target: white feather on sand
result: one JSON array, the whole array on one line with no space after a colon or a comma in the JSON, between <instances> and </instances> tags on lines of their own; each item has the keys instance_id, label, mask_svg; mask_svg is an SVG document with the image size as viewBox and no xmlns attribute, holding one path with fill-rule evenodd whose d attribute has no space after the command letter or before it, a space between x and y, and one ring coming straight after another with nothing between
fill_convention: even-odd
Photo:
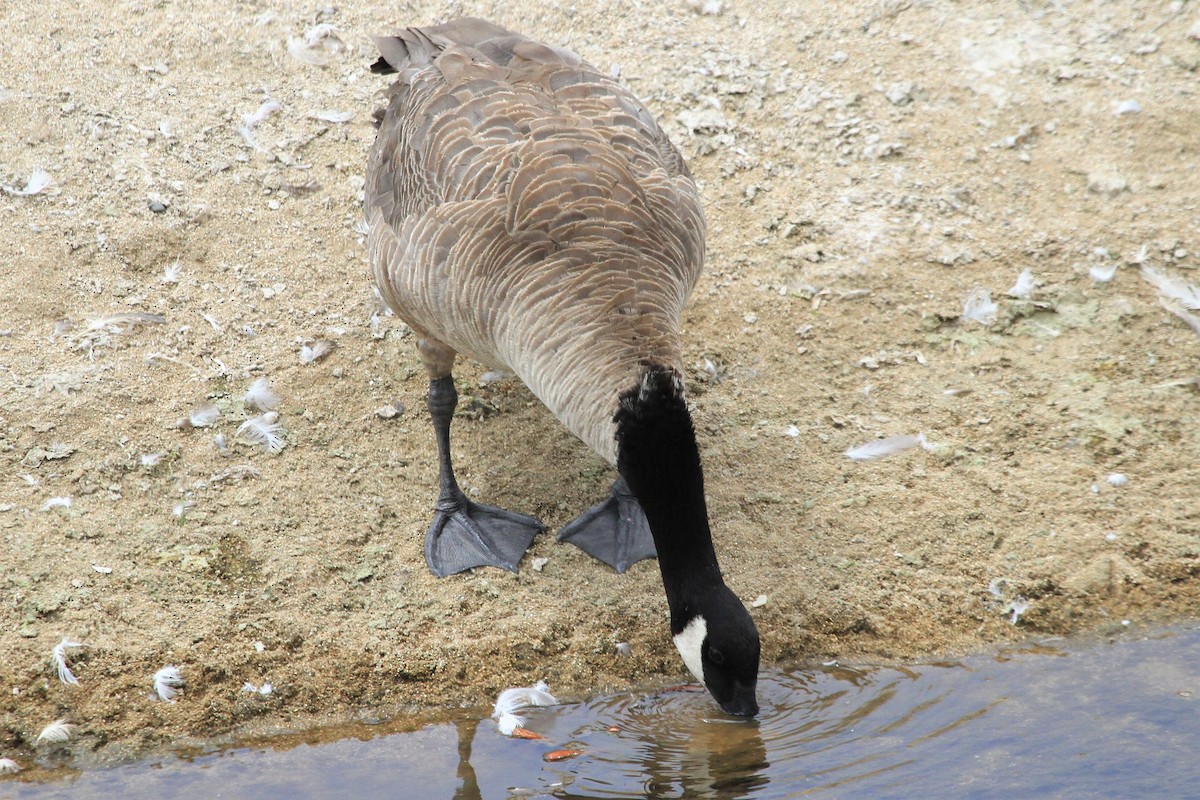
<instances>
[{"instance_id":1,"label":"white feather on sand","mask_svg":"<svg viewBox=\"0 0 1200 800\"><path fill-rule=\"evenodd\" d=\"M973 321L985 325L989 325L994 322L999 307L991 299L989 290L983 287L974 287L964 301L964 307L961 319L965 321Z\"/></svg>"},{"instance_id":2,"label":"white feather on sand","mask_svg":"<svg viewBox=\"0 0 1200 800\"><path fill-rule=\"evenodd\" d=\"M153 677L153 686L155 694L160 700L171 703L175 703L175 698L184 684L179 668L173 665L168 665L157 671Z\"/></svg>"},{"instance_id":3,"label":"white feather on sand","mask_svg":"<svg viewBox=\"0 0 1200 800\"><path fill-rule=\"evenodd\" d=\"M67 722L65 718L61 718L45 726L36 738L36 743L46 742L53 743L65 742L69 740L76 726L71 723Z\"/></svg>"},{"instance_id":4,"label":"white feather on sand","mask_svg":"<svg viewBox=\"0 0 1200 800\"><path fill-rule=\"evenodd\" d=\"M64 637L52 650L52 659L60 682L71 685L78 685L79 681L71 670L67 661L66 650L70 648L84 647L82 643Z\"/></svg>"},{"instance_id":5,"label":"white feather on sand","mask_svg":"<svg viewBox=\"0 0 1200 800\"><path fill-rule=\"evenodd\" d=\"M1183 280L1159 271L1152 267L1143 264L1140 273L1143 279L1155 286L1161 296L1176 301L1179 305L1188 310L1195 311L1200 310L1200 289Z\"/></svg>"},{"instance_id":6,"label":"white feather on sand","mask_svg":"<svg viewBox=\"0 0 1200 800\"><path fill-rule=\"evenodd\" d=\"M276 411L281 403L281 398L274 390L269 380L264 377L260 377L251 384L244 397L245 404L249 407L264 411Z\"/></svg>"},{"instance_id":7,"label":"white feather on sand","mask_svg":"<svg viewBox=\"0 0 1200 800\"><path fill-rule=\"evenodd\" d=\"M1035 279L1031 269L1025 268L1019 275L1015 283L1011 288L1007 290L1006 294L1012 297L1020 299L1027 299L1031 296L1035 286Z\"/></svg>"},{"instance_id":8,"label":"white feather on sand","mask_svg":"<svg viewBox=\"0 0 1200 800\"><path fill-rule=\"evenodd\" d=\"M288 431L279 420L278 412L271 411L245 421L237 430L237 435L242 441L264 447L271 453L280 453L286 445L285 437Z\"/></svg>"},{"instance_id":9,"label":"white feather on sand","mask_svg":"<svg viewBox=\"0 0 1200 800\"><path fill-rule=\"evenodd\" d=\"M930 451L934 447L929 444L923 433L915 436L905 435L894 436L870 441L848 449L843 453L850 459L856 461L871 460L890 456L920 447Z\"/></svg>"},{"instance_id":10,"label":"white feather on sand","mask_svg":"<svg viewBox=\"0 0 1200 800\"><path fill-rule=\"evenodd\" d=\"M34 169L31 174L24 188L19 189L15 187L4 185L0 185L0 189L11 195L18 196L30 196L35 195L41 192L51 185L53 181L48 173L41 169Z\"/></svg>"}]
</instances>

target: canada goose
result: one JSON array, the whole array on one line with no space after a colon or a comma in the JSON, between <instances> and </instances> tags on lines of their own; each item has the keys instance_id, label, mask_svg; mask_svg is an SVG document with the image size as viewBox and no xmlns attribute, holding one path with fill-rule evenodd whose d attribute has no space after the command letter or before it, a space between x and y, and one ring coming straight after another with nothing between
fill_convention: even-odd
<instances>
[{"instance_id":1,"label":"canada goose","mask_svg":"<svg viewBox=\"0 0 1200 800\"><path fill-rule=\"evenodd\" d=\"M457 397L451 373L457 353L515 373L564 425L617 468L619 477L609 498L581 515L559 534L619 570L656 552L670 610L672 635L686 665L728 713L755 715L759 635L747 610L723 581L711 539L698 449L682 383L678 324L683 307L700 274L706 226L697 190L682 157L634 95L566 49L545 45L482 20L465 18L375 39L381 54L372 71L399 74L378 117L379 131L369 158L365 196L369 256L378 288L387 305L412 328L430 380L428 402L439 449L440 491L425 545L426 562L438 577L486 564L513 570L542 524L537 519L469 501L455 481L448 436Z\"/></svg>"}]
</instances>

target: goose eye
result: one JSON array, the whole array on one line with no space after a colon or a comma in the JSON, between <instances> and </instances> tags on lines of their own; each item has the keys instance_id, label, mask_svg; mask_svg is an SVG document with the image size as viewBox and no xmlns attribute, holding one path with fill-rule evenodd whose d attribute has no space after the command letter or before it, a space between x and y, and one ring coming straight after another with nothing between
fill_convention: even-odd
<instances>
[{"instance_id":1,"label":"goose eye","mask_svg":"<svg viewBox=\"0 0 1200 800\"><path fill-rule=\"evenodd\" d=\"M709 660L713 663L719 665L725 661L722 652L714 648L709 651Z\"/></svg>"}]
</instances>

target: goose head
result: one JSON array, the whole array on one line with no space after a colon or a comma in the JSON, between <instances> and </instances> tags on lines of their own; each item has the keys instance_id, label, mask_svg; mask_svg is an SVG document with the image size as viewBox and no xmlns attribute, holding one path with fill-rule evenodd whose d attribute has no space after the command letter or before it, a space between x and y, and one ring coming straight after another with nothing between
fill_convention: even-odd
<instances>
[{"instance_id":1,"label":"goose head","mask_svg":"<svg viewBox=\"0 0 1200 800\"><path fill-rule=\"evenodd\" d=\"M685 664L698 681L703 683L719 706L727 713L739 716L755 716L759 710L756 698L756 686L760 655L760 647L758 631L745 607L731 590L722 582L686 605L678 619L672 619L673 640Z\"/></svg>"}]
</instances>

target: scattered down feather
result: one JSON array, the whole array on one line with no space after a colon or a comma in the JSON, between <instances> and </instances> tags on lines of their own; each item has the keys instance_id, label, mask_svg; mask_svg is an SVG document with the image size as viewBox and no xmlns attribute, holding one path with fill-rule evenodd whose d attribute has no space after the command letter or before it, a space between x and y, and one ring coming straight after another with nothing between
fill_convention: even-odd
<instances>
[{"instance_id":1,"label":"scattered down feather","mask_svg":"<svg viewBox=\"0 0 1200 800\"><path fill-rule=\"evenodd\" d=\"M267 378L258 378L249 387L244 397L244 401L247 407L254 408L265 412L277 410L281 402L281 398L273 389L270 382Z\"/></svg>"},{"instance_id":2,"label":"scattered down feather","mask_svg":"<svg viewBox=\"0 0 1200 800\"><path fill-rule=\"evenodd\" d=\"M850 448L843 453L853 461L861 461L881 458L904 452L919 447L932 450L923 433L916 436L902 435L875 440Z\"/></svg>"},{"instance_id":3,"label":"scattered down feather","mask_svg":"<svg viewBox=\"0 0 1200 800\"><path fill-rule=\"evenodd\" d=\"M241 691L244 693L251 693L258 694L262 696L269 696L273 691L273 685L269 682L264 683L259 687L251 682L245 682Z\"/></svg>"},{"instance_id":4,"label":"scattered down feather","mask_svg":"<svg viewBox=\"0 0 1200 800\"><path fill-rule=\"evenodd\" d=\"M1200 336L1200 316L1191 312L1200 310L1200 289L1181 279L1174 277L1143 264L1140 273L1143 279L1155 286L1159 294L1160 303L1164 308L1184 321L1196 334Z\"/></svg>"},{"instance_id":5,"label":"scattered down feather","mask_svg":"<svg viewBox=\"0 0 1200 800\"><path fill-rule=\"evenodd\" d=\"M60 682L71 685L79 685L78 680L69 667L65 651L69 648L84 647L82 643L64 637L52 650L52 660L55 666Z\"/></svg>"},{"instance_id":6,"label":"scattered down feather","mask_svg":"<svg viewBox=\"0 0 1200 800\"><path fill-rule=\"evenodd\" d=\"M64 742L69 740L76 726L71 723L67 722L65 718L61 718L46 726L39 734L35 743L47 742L52 743Z\"/></svg>"},{"instance_id":7,"label":"scattered down feather","mask_svg":"<svg viewBox=\"0 0 1200 800\"><path fill-rule=\"evenodd\" d=\"M1031 269L1025 268L1019 275L1015 284L1006 292L1009 296L1020 299L1029 299L1035 287L1035 281L1033 273Z\"/></svg>"},{"instance_id":8,"label":"scattered down feather","mask_svg":"<svg viewBox=\"0 0 1200 800\"><path fill-rule=\"evenodd\" d=\"M548 685L543 681L539 681L531 687L515 687L504 690L499 696L495 704L492 716L496 719L500 732L506 736L513 736L516 731L524 726L525 720L515 712L525 708L555 705L559 702L548 690Z\"/></svg>"},{"instance_id":9,"label":"scattered down feather","mask_svg":"<svg viewBox=\"0 0 1200 800\"><path fill-rule=\"evenodd\" d=\"M323 22L308 29L303 38L289 38L287 48L290 55L303 63L315 66L323 66L329 63L331 54L345 50L345 44L340 35L340 31L333 25Z\"/></svg>"},{"instance_id":10,"label":"scattered down feather","mask_svg":"<svg viewBox=\"0 0 1200 800\"><path fill-rule=\"evenodd\" d=\"M349 122L354 116L354 111L341 111L323 110L310 113L308 116L313 119L338 124Z\"/></svg>"},{"instance_id":11,"label":"scattered down feather","mask_svg":"<svg viewBox=\"0 0 1200 800\"><path fill-rule=\"evenodd\" d=\"M985 325L989 325L995 321L998 307L991 299L989 290L983 287L974 287L964 301L964 307L961 319L965 321L973 321Z\"/></svg>"},{"instance_id":12,"label":"scattered down feather","mask_svg":"<svg viewBox=\"0 0 1200 800\"><path fill-rule=\"evenodd\" d=\"M264 447L271 453L280 453L286 445L285 437L287 432L286 428L279 421L279 416L277 412L271 411L245 421L237 430L237 435L242 441Z\"/></svg>"},{"instance_id":13,"label":"scattered down feather","mask_svg":"<svg viewBox=\"0 0 1200 800\"><path fill-rule=\"evenodd\" d=\"M503 735L511 737L517 729L522 728L525 723L525 719L518 715L511 713L504 713L497 718L498 731Z\"/></svg>"},{"instance_id":14,"label":"scattered down feather","mask_svg":"<svg viewBox=\"0 0 1200 800\"><path fill-rule=\"evenodd\" d=\"M9 774L14 774L20 771L21 768L19 764L11 758L4 757L0 759L0 775Z\"/></svg>"},{"instance_id":15,"label":"scattered down feather","mask_svg":"<svg viewBox=\"0 0 1200 800\"><path fill-rule=\"evenodd\" d=\"M180 426L185 428L190 427L195 428L206 427L215 423L220 416L220 411L216 405L211 404L207 404L189 411L188 416L181 422ZM185 425L181 424L184 422L188 423Z\"/></svg>"},{"instance_id":16,"label":"scattered down feather","mask_svg":"<svg viewBox=\"0 0 1200 800\"><path fill-rule=\"evenodd\" d=\"M302 364L307 364L314 363L321 360L333 351L335 346L333 342L328 340L318 340L309 345L303 345L300 354L300 360Z\"/></svg>"},{"instance_id":17,"label":"scattered down feather","mask_svg":"<svg viewBox=\"0 0 1200 800\"><path fill-rule=\"evenodd\" d=\"M495 704L492 717L497 718L503 715L513 713L523 708L555 705L559 702L548 690L548 685L543 681L539 681L531 687L515 687L504 690L499 696Z\"/></svg>"},{"instance_id":18,"label":"scattered down feather","mask_svg":"<svg viewBox=\"0 0 1200 800\"><path fill-rule=\"evenodd\" d=\"M1200 289L1181 279L1166 274L1146 265L1142 265L1140 273L1143 279L1155 286L1162 297L1176 301L1182 308L1193 311L1200 310Z\"/></svg>"},{"instance_id":19,"label":"scattered down feather","mask_svg":"<svg viewBox=\"0 0 1200 800\"><path fill-rule=\"evenodd\" d=\"M1094 282L1103 283L1111 281L1117 271L1118 265L1115 261L1099 266L1092 266L1089 270L1089 274Z\"/></svg>"},{"instance_id":20,"label":"scattered down feather","mask_svg":"<svg viewBox=\"0 0 1200 800\"><path fill-rule=\"evenodd\" d=\"M38 194L51 185L52 180L49 174L45 171L41 169L34 169L24 188L22 189L5 185L0 186L3 191L11 195L18 196L30 196Z\"/></svg>"},{"instance_id":21,"label":"scattered down feather","mask_svg":"<svg viewBox=\"0 0 1200 800\"><path fill-rule=\"evenodd\" d=\"M282 107L279 102L267 99L263 102L256 111L242 116L243 125L237 129L247 144L257 150L265 152L265 149L258 145L253 135L253 131L255 127L273 113L279 111Z\"/></svg>"},{"instance_id":22,"label":"scattered down feather","mask_svg":"<svg viewBox=\"0 0 1200 800\"><path fill-rule=\"evenodd\" d=\"M153 686L155 694L160 700L171 703L175 703L175 698L185 683L177 666L169 665L157 671L153 677Z\"/></svg>"},{"instance_id":23,"label":"scattered down feather","mask_svg":"<svg viewBox=\"0 0 1200 800\"><path fill-rule=\"evenodd\" d=\"M41 511L48 511L55 508L70 508L73 502L71 496L58 496L47 499L41 506Z\"/></svg>"},{"instance_id":24,"label":"scattered down feather","mask_svg":"<svg viewBox=\"0 0 1200 800\"><path fill-rule=\"evenodd\" d=\"M104 330L113 333L119 333L136 327L140 325L159 324L166 323L163 315L146 312L121 312L112 314L87 318L87 330L92 331Z\"/></svg>"},{"instance_id":25,"label":"scattered down feather","mask_svg":"<svg viewBox=\"0 0 1200 800\"><path fill-rule=\"evenodd\" d=\"M1031 603L1023 597L1019 596L1008 603L1004 610L1004 613L1010 614L1010 623L1017 626L1023 614L1031 608Z\"/></svg>"},{"instance_id":26,"label":"scattered down feather","mask_svg":"<svg viewBox=\"0 0 1200 800\"><path fill-rule=\"evenodd\" d=\"M1167 310L1181 319L1200 337L1200 315L1194 314L1187 310L1176 299L1160 296L1160 304Z\"/></svg>"}]
</instances>

